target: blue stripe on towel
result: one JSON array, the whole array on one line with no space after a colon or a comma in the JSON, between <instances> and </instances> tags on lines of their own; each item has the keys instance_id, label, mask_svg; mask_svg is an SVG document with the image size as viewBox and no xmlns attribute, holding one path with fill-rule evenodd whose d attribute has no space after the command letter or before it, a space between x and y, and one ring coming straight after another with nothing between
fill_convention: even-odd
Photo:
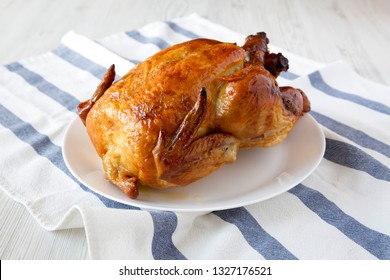
<instances>
[{"instance_id":1,"label":"blue stripe on towel","mask_svg":"<svg viewBox=\"0 0 390 280\"><path fill-rule=\"evenodd\" d=\"M46 158L55 166L63 172L74 181L79 184L82 189L95 195L108 207L126 209L138 209L106 198L94 192L79 182L69 171L63 159L61 148L53 143L48 136L39 132L30 124L22 120L4 106L0 104L0 124L9 129L21 140L31 146L37 153L39 155Z\"/></svg>"},{"instance_id":2,"label":"blue stripe on towel","mask_svg":"<svg viewBox=\"0 0 390 280\"><path fill-rule=\"evenodd\" d=\"M143 35L139 32L135 30L133 30L131 31L125 32L126 35L134 39L139 42L146 44L153 44L157 46L158 48L163 49L164 49L170 46L170 44L164 40L158 37L148 37Z\"/></svg>"},{"instance_id":3,"label":"blue stripe on towel","mask_svg":"<svg viewBox=\"0 0 390 280\"><path fill-rule=\"evenodd\" d=\"M181 260L186 259L184 255L175 247L172 240L172 236L177 226L177 217L175 213L171 212L162 212L150 211L153 220L154 226L154 234L152 244L152 252L154 259L159 260L170 260L174 259L177 260Z\"/></svg>"},{"instance_id":4,"label":"blue stripe on towel","mask_svg":"<svg viewBox=\"0 0 390 280\"><path fill-rule=\"evenodd\" d=\"M200 38L200 36L191 31L186 29L171 21L166 21L165 23L174 31L177 33L182 35L191 39L195 39Z\"/></svg>"},{"instance_id":5,"label":"blue stripe on towel","mask_svg":"<svg viewBox=\"0 0 390 280\"><path fill-rule=\"evenodd\" d=\"M363 147L373 150L386 156L390 158L390 146L368 135L362 131L358 130L346 125L326 116L314 111L309 112L318 122L331 130L336 133L350 140Z\"/></svg>"},{"instance_id":6,"label":"blue stripe on towel","mask_svg":"<svg viewBox=\"0 0 390 280\"><path fill-rule=\"evenodd\" d=\"M108 68L102 66L90 60L78 53L69 48L62 44L52 51L53 53L66 61L80 69L84 70L90 73L96 77L97 79L101 80L105 74L107 72ZM120 78L120 76L116 75L115 80L121 79ZM111 65L106 65L109 66Z\"/></svg>"},{"instance_id":7,"label":"blue stripe on towel","mask_svg":"<svg viewBox=\"0 0 390 280\"><path fill-rule=\"evenodd\" d=\"M75 66L90 73L100 80L102 79L107 70L108 69L104 67L93 62L85 57L74 51L62 44L52 51L54 54L60 57Z\"/></svg>"},{"instance_id":8,"label":"blue stripe on towel","mask_svg":"<svg viewBox=\"0 0 390 280\"><path fill-rule=\"evenodd\" d=\"M281 72L280 75L281 77L289 80L293 80L299 78L300 76L290 71L286 71L288 72Z\"/></svg>"},{"instance_id":9,"label":"blue stripe on towel","mask_svg":"<svg viewBox=\"0 0 390 280\"><path fill-rule=\"evenodd\" d=\"M390 237L386 235L371 229L363 225L353 218L345 213L334 203L330 201L319 192L300 184L288 191L296 196L310 209L322 219L339 230L349 238L380 259L390 259Z\"/></svg>"},{"instance_id":10,"label":"blue stripe on towel","mask_svg":"<svg viewBox=\"0 0 390 280\"><path fill-rule=\"evenodd\" d=\"M371 156L360 149L354 146L344 142L327 138L326 141L326 148L324 158L325 158L335 163L357 170L365 172L378 179L383 180L390 182L390 169L386 166Z\"/></svg>"},{"instance_id":11,"label":"blue stripe on towel","mask_svg":"<svg viewBox=\"0 0 390 280\"><path fill-rule=\"evenodd\" d=\"M48 159L55 166L66 173L69 177L73 177L69 171L65 166L62 156L61 152L61 148L53 143L48 136L43 134L39 132L30 124L22 120L9 110L0 103L0 123L5 127L11 130L18 138L31 146L39 155L44 157Z\"/></svg>"},{"instance_id":12,"label":"blue stripe on towel","mask_svg":"<svg viewBox=\"0 0 390 280\"><path fill-rule=\"evenodd\" d=\"M244 207L232 209L212 212L217 216L227 222L234 224L239 229L250 246L260 253L264 258L273 260L298 259L290 252L277 240L269 234L259 225L255 219Z\"/></svg>"},{"instance_id":13,"label":"blue stripe on towel","mask_svg":"<svg viewBox=\"0 0 390 280\"><path fill-rule=\"evenodd\" d=\"M332 87L325 82L320 72L319 71L315 71L308 76L311 84L313 87L331 96L350 101L355 103L385 114L390 115L390 108L387 106L378 102L373 101L359 96L354 94L342 91Z\"/></svg>"},{"instance_id":14,"label":"blue stripe on towel","mask_svg":"<svg viewBox=\"0 0 390 280\"><path fill-rule=\"evenodd\" d=\"M47 81L40 75L34 72L29 70L19 63L15 62L5 66L9 71L17 74L21 77L28 83L36 88L41 92L69 110L75 112L78 104L81 102L70 94L62 90L53 84L52 84Z\"/></svg>"}]
</instances>

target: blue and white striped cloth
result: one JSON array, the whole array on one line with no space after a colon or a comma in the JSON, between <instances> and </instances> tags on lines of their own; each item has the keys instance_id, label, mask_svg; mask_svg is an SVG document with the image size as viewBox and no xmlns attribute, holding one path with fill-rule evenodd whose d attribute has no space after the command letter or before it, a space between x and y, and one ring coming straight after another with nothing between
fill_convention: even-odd
<instances>
[{"instance_id":1,"label":"blue and white striped cloth","mask_svg":"<svg viewBox=\"0 0 390 280\"><path fill-rule=\"evenodd\" d=\"M343 61L326 65L303 58L272 46L272 51L282 51L290 60L291 70L279 78L279 84L299 87L307 93L312 103L312 115L324 129L327 147L324 158L313 174L289 191L271 199L249 206L203 214L147 211L121 204L93 193L74 178L65 166L61 151L62 140L67 126L76 114L76 105L90 96L109 65L115 62L118 76L125 74L135 64L167 46L194 38L204 37L242 44L245 36L195 15L184 18L150 24L138 30L123 32L95 41L73 32L66 33L57 49L42 55L8 64L0 68L0 186L11 197L24 205L35 219L47 230L81 227L85 227L91 259L390 259L390 88L359 77Z\"/></svg>"}]
</instances>

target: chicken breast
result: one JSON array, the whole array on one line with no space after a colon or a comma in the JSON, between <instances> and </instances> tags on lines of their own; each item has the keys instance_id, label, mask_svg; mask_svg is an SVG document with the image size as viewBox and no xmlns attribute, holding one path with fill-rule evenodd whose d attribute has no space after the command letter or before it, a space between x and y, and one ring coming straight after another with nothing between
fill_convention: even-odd
<instances>
[{"instance_id":1,"label":"chicken breast","mask_svg":"<svg viewBox=\"0 0 390 280\"><path fill-rule=\"evenodd\" d=\"M129 198L136 198L142 185L161 189L185 186L210 174L224 164L234 162L239 149L274 146L282 142L302 114L310 110L310 104L306 96L301 90L289 87L279 87L275 79L280 72L288 70L288 60L281 54L270 53L267 46L268 40L265 33L261 32L247 37L244 45L240 47L235 44L206 39L196 39L169 47L152 56L132 69L124 76L114 83L115 71L112 65L91 99L79 104L79 115L84 122L89 136L98 154L101 158L107 179L122 190Z\"/></svg>"}]
</instances>

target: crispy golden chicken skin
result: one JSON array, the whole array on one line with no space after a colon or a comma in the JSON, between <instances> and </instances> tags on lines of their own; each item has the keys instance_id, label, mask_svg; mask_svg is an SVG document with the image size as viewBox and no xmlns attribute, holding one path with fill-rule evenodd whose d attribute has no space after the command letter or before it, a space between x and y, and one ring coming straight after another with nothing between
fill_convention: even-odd
<instances>
[{"instance_id":1,"label":"crispy golden chicken skin","mask_svg":"<svg viewBox=\"0 0 390 280\"><path fill-rule=\"evenodd\" d=\"M275 79L280 72L288 70L288 60L281 54L269 53L267 46L268 40L265 33L261 32L247 37L244 46L207 39L197 39L172 46L161 51L139 64L120 79L114 83L115 71L112 65L91 99L79 104L79 115L85 124L89 136L98 154L102 159L106 177L132 199L137 197L139 187L146 186L162 189L187 185L208 175L226 163L234 162L239 149L274 146L282 142L302 114L310 110L310 104L303 91L290 87L279 87Z\"/></svg>"}]
</instances>

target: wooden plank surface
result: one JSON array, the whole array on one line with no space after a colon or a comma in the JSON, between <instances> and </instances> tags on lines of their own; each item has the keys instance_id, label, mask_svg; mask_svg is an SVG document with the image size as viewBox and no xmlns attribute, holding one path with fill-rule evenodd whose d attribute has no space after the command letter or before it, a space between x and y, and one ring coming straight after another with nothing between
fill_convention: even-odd
<instances>
[{"instance_id":1,"label":"wooden plank surface","mask_svg":"<svg viewBox=\"0 0 390 280\"><path fill-rule=\"evenodd\" d=\"M31 1L15 0L0 0L0 63L5 64L23 58L46 52L57 46L62 35L71 29L94 39L120 31L136 29L150 22L181 17L196 13L244 34L266 31L273 44L305 57L325 63L343 60L349 63L357 73L367 78L380 83L390 85L390 55L386 54L390 47L390 1L382 0L328 0L324 1L296 0L279 0L275 1L253 0L201 0L191 1L168 0L164 1L152 0L81 0L35 0ZM48 232L41 228L24 207L10 199L4 192L0 190L0 259L88 259L88 250L84 230L77 229Z\"/></svg>"}]
</instances>

